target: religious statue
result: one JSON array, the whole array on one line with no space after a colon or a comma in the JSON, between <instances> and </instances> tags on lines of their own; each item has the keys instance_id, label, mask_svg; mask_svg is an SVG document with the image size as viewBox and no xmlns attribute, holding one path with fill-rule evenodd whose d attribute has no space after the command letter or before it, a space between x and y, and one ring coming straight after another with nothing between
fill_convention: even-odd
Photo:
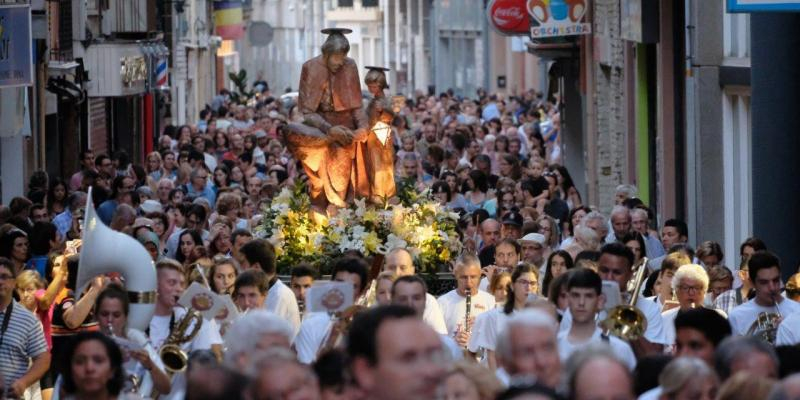
<instances>
[{"instance_id":1,"label":"religious statue","mask_svg":"<svg viewBox=\"0 0 800 400\"><path fill-rule=\"evenodd\" d=\"M394 175L394 151L391 124L395 114L388 100L384 94L384 90L389 88L385 74L387 68L367 66L368 71L364 80L368 90L373 96L367 106L366 112L371 130L365 143L358 145L365 150L364 156L359 158L363 163L369 183L369 200L376 204L381 204L395 195L396 191Z\"/></svg>"},{"instance_id":2,"label":"religious statue","mask_svg":"<svg viewBox=\"0 0 800 400\"><path fill-rule=\"evenodd\" d=\"M289 149L302 164L308 177L309 193L314 211L325 214L330 206L343 207L355 196L363 197L369 193L369 183L366 175L354 166L364 162L356 160L358 144L366 142L369 129L366 115L362 108L362 97L357 67L354 61L347 57L350 45L344 34L351 33L351 29L329 28L321 32L329 35L322 47L322 54L303 63L299 87L298 106L303 116L303 122L289 124L285 138Z\"/></svg>"}]
</instances>

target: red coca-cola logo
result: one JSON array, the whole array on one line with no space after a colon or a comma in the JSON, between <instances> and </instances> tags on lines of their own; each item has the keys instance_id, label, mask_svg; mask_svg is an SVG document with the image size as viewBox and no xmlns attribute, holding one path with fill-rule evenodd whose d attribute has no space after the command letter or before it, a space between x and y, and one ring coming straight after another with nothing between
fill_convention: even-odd
<instances>
[{"instance_id":1,"label":"red coca-cola logo","mask_svg":"<svg viewBox=\"0 0 800 400\"><path fill-rule=\"evenodd\" d=\"M503 34L512 35L524 35L529 34L530 24L525 0L494 0L487 6L489 20L492 25Z\"/></svg>"}]
</instances>

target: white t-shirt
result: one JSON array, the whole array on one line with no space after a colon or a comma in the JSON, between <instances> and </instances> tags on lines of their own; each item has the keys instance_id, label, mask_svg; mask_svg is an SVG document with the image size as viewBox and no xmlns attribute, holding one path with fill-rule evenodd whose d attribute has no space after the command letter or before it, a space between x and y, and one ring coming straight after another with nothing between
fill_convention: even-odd
<instances>
[{"instance_id":1,"label":"white t-shirt","mask_svg":"<svg viewBox=\"0 0 800 400\"><path fill-rule=\"evenodd\" d=\"M759 313L764 312L771 313L775 313L777 308L785 319L800 309L800 304L792 300L785 298L775 306L764 307L757 304L755 298L733 308L730 314L729 319L734 335L745 335L757 317Z\"/></svg>"},{"instance_id":2,"label":"white t-shirt","mask_svg":"<svg viewBox=\"0 0 800 400\"><path fill-rule=\"evenodd\" d=\"M466 298L459 295L455 289L437 298L441 308L447 330L450 336L454 336L459 327L464 325L466 314ZM470 317L475 318L482 313L493 309L495 305L495 301L493 296L485 292L479 290L476 295L471 297L471 308Z\"/></svg>"},{"instance_id":3,"label":"white t-shirt","mask_svg":"<svg viewBox=\"0 0 800 400\"><path fill-rule=\"evenodd\" d=\"M569 332L563 332L558 334L558 346L559 356L563 363L568 359L571 354L583 348L592 343L607 343L612 349L615 355L632 371L636 365L636 358L629 344L622 340L614 336L602 337L602 333L600 329L596 328L591 338L585 342L581 343L572 343L569 339Z\"/></svg>"},{"instance_id":4,"label":"white t-shirt","mask_svg":"<svg viewBox=\"0 0 800 400\"><path fill-rule=\"evenodd\" d=\"M508 316L503 311L503 309L498 307L479 315L476 319L467 347L471 352L476 353L481 349L495 351L498 334L506 324Z\"/></svg>"},{"instance_id":5,"label":"white t-shirt","mask_svg":"<svg viewBox=\"0 0 800 400\"><path fill-rule=\"evenodd\" d=\"M299 361L305 364L311 364L316 360L317 354L329 332L332 326L331 316L326 313L322 312L313 312L307 314L302 323L294 342L294 346L297 353L297 357Z\"/></svg>"},{"instance_id":6,"label":"white t-shirt","mask_svg":"<svg viewBox=\"0 0 800 400\"><path fill-rule=\"evenodd\" d=\"M661 313L661 305L640 296L637 302L637 307L645 316L647 320L647 325L644 336L650 343L666 344L664 328ZM568 332L571 327L572 318L568 308L563 315L559 330L559 333ZM601 311L597 317L598 322L603 321L607 316L607 311Z\"/></svg>"},{"instance_id":7,"label":"white t-shirt","mask_svg":"<svg viewBox=\"0 0 800 400\"><path fill-rule=\"evenodd\" d=\"M425 309L423 315L423 321L433 328L436 332L443 335L447 335L447 328L445 324L441 309L435 297L429 293L426 293L426 298Z\"/></svg>"},{"instance_id":8,"label":"white t-shirt","mask_svg":"<svg viewBox=\"0 0 800 400\"><path fill-rule=\"evenodd\" d=\"M289 323L293 330L293 335L297 335L300 328L300 316L299 309L294 292L279 279L273 285L269 290L265 302L265 308L270 311L281 317Z\"/></svg>"},{"instance_id":9,"label":"white t-shirt","mask_svg":"<svg viewBox=\"0 0 800 400\"><path fill-rule=\"evenodd\" d=\"M458 346L454 339L449 336L445 334L441 334L440 336L444 350L448 356L450 361L458 361L463 359L464 354L462 348Z\"/></svg>"},{"instance_id":10,"label":"white t-shirt","mask_svg":"<svg viewBox=\"0 0 800 400\"><path fill-rule=\"evenodd\" d=\"M795 312L784 319L780 324L777 331L776 346L789 345L795 345L800 343L800 312Z\"/></svg>"},{"instance_id":11,"label":"white t-shirt","mask_svg":"<svg viewBox=\"0 0 800 400\"><path fill-rule=\"evenodd\" d=\"M223 341L219 333L219 329L215 321L211 320L203 320L200 328L194 339L181 345L181 348L188 353L195 350L210 350L211 346L217 344L222 345ZM154 315L150 322L149 329L150 342L154 349L160 349L169 335L170 331L170 315L162 316ZM186 313L185 309L176 307L172 310L175 316L174 322L176 328ZM187 332L191 332L194 328L194 323L191 323Z\"/></svg>"}]
</instances>

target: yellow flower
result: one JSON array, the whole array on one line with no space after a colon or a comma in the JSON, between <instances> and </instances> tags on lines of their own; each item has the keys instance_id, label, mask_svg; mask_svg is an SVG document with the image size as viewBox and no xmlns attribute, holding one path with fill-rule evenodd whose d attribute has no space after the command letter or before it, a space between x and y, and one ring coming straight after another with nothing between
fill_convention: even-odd
<instances>
[{"instance_id":1,"label":"yellow flower","mask_svg":"<svg viewBox=\"0 0 800 400\"><path fill-rule=\"evenodd\" d=\"M365 210L363 217L363 221L366 222L376 222L378 219L378 214L374 209L370 209L366 211Z\"/></svg>"},{"instance_id":2,"label":"yellow flower","mask_svg":"<svg viewBox=\"0 0 800 400\"><path fill-rule=\"evenodd\" d=\"M442 250L442 251L440 254L440 258L443 260L449 260L451 255L450 256L450 251L446 248Z\"/></svg>"},{"instance_id":3,"label":"yellow flower","mask_svg":"<svg viewBox=\"0 0 800 400\"><path fill-rule=\"evenodd\" d=\"M365 248L369 253L374 253L377 248L381 243L381 242L376 232L372 231L365 235L363 240Z\"/></svg>"}]
</instances>

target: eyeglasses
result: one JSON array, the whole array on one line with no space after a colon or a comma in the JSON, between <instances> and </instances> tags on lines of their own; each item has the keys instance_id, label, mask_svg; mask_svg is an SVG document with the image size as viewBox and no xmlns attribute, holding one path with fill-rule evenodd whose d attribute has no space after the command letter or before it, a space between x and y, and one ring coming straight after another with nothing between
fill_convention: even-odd
<instances>
[{"instance_id":1,"label":"eyeglasses","mask_svg":"<svg viewBox=\"0 0 800 400\"><path fill-rule=\"evenodd\" d=\"M697 286L679 285L678 288L680 291L688 293L694 292L698 292L702 291L702 287Z\"/></svg>"},{"instance_id":2,"label":"eyeglasses","mask_svg":"<svg viewBox=\"0 0 800 400\"><path fill-rule=\"evenodd\" d=\"M515 283L522 284L520 285L532 287L537 285L537 282L535 281L530 281L522 279L520 279L515 282Z\"/></svg>"}]
</instances>

